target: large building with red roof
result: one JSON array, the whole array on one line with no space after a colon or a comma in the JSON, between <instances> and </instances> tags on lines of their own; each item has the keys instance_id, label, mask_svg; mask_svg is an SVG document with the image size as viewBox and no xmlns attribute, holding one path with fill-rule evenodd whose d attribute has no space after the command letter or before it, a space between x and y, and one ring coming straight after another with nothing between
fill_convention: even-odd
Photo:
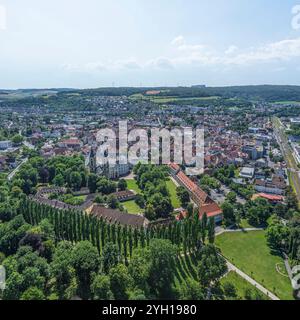
<instances>
[{"instance_id":1,"label":"large building with red roof","mask_svg":"<svg viewBox=\"0 0 300 320\"><path fill-rule=\"evenodd\" d=\"M222 214L222 210L216 202L211 199L207 193L202 190L199 186L188 177L184 173L177 164L171 163L169 165L169 169L172 176L175 180L189 192L191 198L196 205L199 209L199 219L206 213L208 217L214 217L216 223L221 222L223 217Z\"/></svg>"}]
</instances>

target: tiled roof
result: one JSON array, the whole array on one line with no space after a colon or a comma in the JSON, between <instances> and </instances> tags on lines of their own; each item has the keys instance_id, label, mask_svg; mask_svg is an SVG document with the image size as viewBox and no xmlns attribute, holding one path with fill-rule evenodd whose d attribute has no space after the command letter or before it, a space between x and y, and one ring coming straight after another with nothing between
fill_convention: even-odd
<instances>
[{"instance_id":1,"label":"tiled roof","mask_svg":"<svg viewBox=\"0 0 300 320\"><path fill-rule=\"evenodd\" d=\"M136 227L147 226L149 222L145 217L138 215L129 214L121 212L122 211L112 209L97 205L95 205L92 210L91 214L99 218L101 218L101 217L105 220L110 223L119 223L122 225L130 225L134 227Z\"/></svg>"},{"instance_id":2,"label":"tiled roof","mask_svg":"<svg viewBox=\"0 0 300 320\"><path fill-rule=\"evenodd\" d=\"M204 205L199 208L199 218L201 218L202 217L204 213L206 213L208 218L211 217L213 217L222 214L222 211L218 204L214 202L212 202L212 203Z\"/></svg>"}]
</instances>

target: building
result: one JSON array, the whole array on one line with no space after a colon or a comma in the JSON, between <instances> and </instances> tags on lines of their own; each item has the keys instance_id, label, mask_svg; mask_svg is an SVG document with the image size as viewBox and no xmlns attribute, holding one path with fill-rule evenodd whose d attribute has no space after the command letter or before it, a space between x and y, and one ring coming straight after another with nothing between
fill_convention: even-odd
<instances>
[{"instance_id":1,"label":"building","mask_svg":"<svg viewBox=\"0 0 300 320\"><path fill-rule=\"evenodd\" d=\"M213 217L216 223L220 223L223 218L221 209L218 204L209 197L207 193L206 193L195 183L191 179L187 177L177 164L173 163L169 163L169 168L171 176L182 186L188 191L192 200L197 206L199 209L199 218L201 219L205 212L208 218Z\"/></svg>"},{"instance_id":2,"label":"building","mask_svg":"<svg viewBox=\"0 0 300 320\"><path fill-rule=\"evenodd\" d=\"M255 169L250 167L243 167L241 171L240 172L239 176L243 178L252 179L254 177Z\"/></svg>"},{"instance_id":3,"label":"building","mask_svg":"<svg viewBox=\"0 0 300 320\"><path fill-rule=\"evenodd\" d=\"M242 152L247 154L250 160L256 160L263 157L264 155L264 147L262 146L258 146L251 144L250 145L246 145L242 147Z\"/></svg>"},{"instance_id":4,"label":"building","mask_svg":"<svg viewBox=\"0 0 300 320\"><path fill-rule=\"evenodd\" d=\"M276 175L272 175L274 176L270 179L258 179L255 181L255 185L254 187L256 191L263 193L271 194L282 195L284 194L286 187L286 183L284 177Z\"/></svg>"},{"instance_id":5,"label":"building","mask_svg":"<svg viewBox=\"0 0 300 320\"><path fill-rule=\"evenodd\" d=\"M284 197L279 195L271 195L263 193L261 193L253 195L252 200L254 200L258 198L262 198L268 200L270 203L275 204L279 203L284 201Z\"/></svg>"},{"instance_id":6,"label":"building","mask_svg":"<svg viewBox=\"0 0 300 320\"><path fill-rule=\"evenodd\" d=\"M122 202L135 199L136 195L137 194L133 191L129 190L125 190L123 191L119 191L112 194L113 195L114 195L119 202Z\"/></svg>"},{"instance_id":7,"label":"building","mask_svg":"<svg viewBox=\"0 0 300 320\"><path fill-rule=\"evenodd\" d=\"M91 214L96 217L104 219L107 222L112 224L114 223L123 225L127 225L131 226L135 228L147 227L149 223L148 219L140 215L135 215L122 212L118 210L108 208L98 205L94 205L91 211Z\"/></svg>"},{"instance_id":8,"label":"building","mask_svg":"<svg viewBox=\"0 0 300 320\"><path fill-rule=\"evenodd\" d=\"M73 139L69 139L61 141L58 143L58 147L71 149L73 150L80 151L81 146L82 148L82 143L79 139L75 138L71 138Z\"/></svg>"},{"instance_id":9,"label":"building","mask_svg":"<svg viewBox=\"0 0 300 320\"><path fill-rule=\"evenodd\" d=\"M0 150L4 150L8 149L12 147L12 142L8 140L6 141L0 141Z\"/></svg>"},{"instance_id":10,"label":"building","mask_svg":"<svg viewBox=\"0 0 300 320\"><path fill-rule=\"evenodd\" d=\"M114 165L110 165L108 162L102 165L98 165L97 163L96 156L96 150L92 147L90 154L86 163L88 166L91 172L92 172L99 175L103 175L110 179L117 179L120 177L125 176L129 174L132 166L129 163L121 164L118 162Z\"/></svg>"}]
</instances>

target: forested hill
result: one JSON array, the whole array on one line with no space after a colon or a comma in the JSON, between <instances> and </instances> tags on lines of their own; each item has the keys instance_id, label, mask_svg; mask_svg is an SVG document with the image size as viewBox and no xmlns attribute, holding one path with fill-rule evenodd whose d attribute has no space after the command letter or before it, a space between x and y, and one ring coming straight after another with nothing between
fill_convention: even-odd
<instances>
[{"instance_id":1,"label":"forested hill","mask_svg":"<svg viewBox=\"0 0 300 320\"><path fill-rule=\"evenodd\" d=\"M4 101L15 100L26 100L23 102L36 102L41 96L42 100L45 95L49 98L49 95L56 100L55 97L62 99L76 96L77 99L81 97L106 96L131 96L135 94L150 95L165 97L177 97L182 98L203 97L207 97L236 98L255 101L264 101L268 102L285 101L300 101L300 86L272 85L260 85L256 86L239 86L217 87L158 87L154 88L146 87L118 87L116 88L112 87L92 89L38 89L2 90L0 88L0 100L3 99Z\"/></svg>"}]
</instances>

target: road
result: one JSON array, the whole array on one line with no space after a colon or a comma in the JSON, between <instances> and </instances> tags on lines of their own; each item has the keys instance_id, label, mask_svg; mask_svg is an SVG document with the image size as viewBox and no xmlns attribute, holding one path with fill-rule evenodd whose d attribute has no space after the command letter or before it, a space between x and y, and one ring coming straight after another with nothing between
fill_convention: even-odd
<instances>
[{"instance_id":1,"label":"road","mask_svg":"<svg viewBox=\"0 0 300 320\"><path fill-rule=\"evenodd\" d=\"M280 145L281 151L285 159L291 179L293 184L298 201L299 203L300 201L300 184L299 169L297 164L285 133L284 127L279 118L273 118L273 123L275 136L278 143Z\"/></svg>"},{"instance_id":2,"label":"road","mask_svg":"<svg viewBox=\"0 0 300 320\"><path fill-rule=\"evenodd\" d=\"M7 180L10 181L12 179L19 170L22 165L28 161L28 158L25 158L9 175L8 173Z\"/></svg>"},{"instance_id":3,"label":"road","mask_svg":"<svg viewBox=\"0 0 300 320\"><path fill-rule=\"evenodd\" d=\"M268 290L246 274L231 263L227 260L225 259L229 270L234 271L243 278L250 283L267 296L271 299L274 300L280 300L278 297Z\"/></svg>"}]
</instances>

